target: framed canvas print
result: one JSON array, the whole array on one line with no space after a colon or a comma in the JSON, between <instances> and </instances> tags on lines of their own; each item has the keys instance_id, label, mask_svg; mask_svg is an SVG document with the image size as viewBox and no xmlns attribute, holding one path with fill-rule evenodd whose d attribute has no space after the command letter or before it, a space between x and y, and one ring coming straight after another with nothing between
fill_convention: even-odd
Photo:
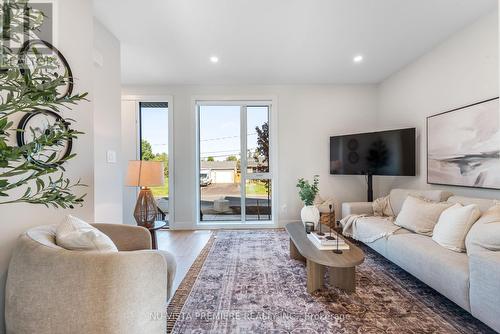
<instances>
[{"instance_id":1,"label":"framed canvas print","mask_svg":"<svg viewBox=\"0 0 500 334\"><path fill-rule=\"evenodd\" d=\"M500 189L500 119L499 98L495 98L431 116L427 118L427 183L433 184L472 187L477 188Z\"/></svg>"}]
</instances>

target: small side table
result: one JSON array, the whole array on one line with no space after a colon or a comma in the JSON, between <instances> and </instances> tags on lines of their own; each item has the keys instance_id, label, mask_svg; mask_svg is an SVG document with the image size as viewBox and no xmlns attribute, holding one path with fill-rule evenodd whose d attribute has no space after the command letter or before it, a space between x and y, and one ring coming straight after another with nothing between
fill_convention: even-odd
<instances>
[{"instance_id":1,"label":"small side table","mask_svg":"<svg viewBox=\"0 0 500 334\"><path fill-rule=\"evenodd\" d=\"M152 240L152 249L158 249L157 240L156 231L165 227L168 226L168 221L155 221L153 225L151 226L143 226L145 227L150 231Z\"/></svg>"}]
</instances>

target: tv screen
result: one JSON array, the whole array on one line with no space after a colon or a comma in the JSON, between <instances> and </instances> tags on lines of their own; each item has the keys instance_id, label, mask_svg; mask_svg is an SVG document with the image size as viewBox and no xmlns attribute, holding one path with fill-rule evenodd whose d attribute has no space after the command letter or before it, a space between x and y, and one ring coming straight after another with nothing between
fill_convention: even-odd
<instances>
[{"instance_id":1,"label":"tv screen","mask_svg":"<svg viewBox=\"0 0 500 334\"><path fill-rule=\"evenodd\" d=\"M351 175L369 174L374 175L401 176L416 176L416 128L405 129L348 135L330 137L330 174Z\"/></svg>"}]
</instances>

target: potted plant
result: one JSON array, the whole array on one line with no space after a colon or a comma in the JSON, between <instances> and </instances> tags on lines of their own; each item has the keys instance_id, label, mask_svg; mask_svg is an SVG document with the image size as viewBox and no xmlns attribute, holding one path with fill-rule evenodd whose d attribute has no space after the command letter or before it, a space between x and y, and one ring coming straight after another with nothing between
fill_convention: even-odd
<instances>
[{"instance_id":1,"label":"potted plant","mask_svg":"<svg viewBox=\"0 0 500 334\"><path fill-rule=\"evenodd\" d=\"M320 219L320 213L318 208L314 205L314 201L319 191L319 176L315 174L312 184L309 181L302 178L298 180L297 187L299 190L299 196L304 204L304 206L301 211L301 218L303 223L308 222L313 222L316 229Z\"/></svg>"}]
</instances>

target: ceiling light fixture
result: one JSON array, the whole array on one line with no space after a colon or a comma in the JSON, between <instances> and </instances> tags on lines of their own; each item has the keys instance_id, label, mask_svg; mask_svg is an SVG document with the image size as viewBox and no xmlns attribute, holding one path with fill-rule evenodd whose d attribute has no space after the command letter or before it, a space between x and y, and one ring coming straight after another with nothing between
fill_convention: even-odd
<instances>
[{"instance_id":1,"label":"ceiling light fixture","mask_svg":"<svg viewBox=\"0 0 500 334\"><path fill-rule=\"evenodd\" d=\"M363 61L364 57L361 55L356 55L353 59L354 63L361 63Z\"/></svg>"},{"instance_id":2,"label":"ceiling light fixture","mask_svg":"<svg viewBox=\"0 0 500 334\"><path fill-rule=\"evenodd\" d=\"M219 62L219 58L215 56L211 56L210 59L211 62L213 63L217 63Z\"/></svg>"}]
</instances>

